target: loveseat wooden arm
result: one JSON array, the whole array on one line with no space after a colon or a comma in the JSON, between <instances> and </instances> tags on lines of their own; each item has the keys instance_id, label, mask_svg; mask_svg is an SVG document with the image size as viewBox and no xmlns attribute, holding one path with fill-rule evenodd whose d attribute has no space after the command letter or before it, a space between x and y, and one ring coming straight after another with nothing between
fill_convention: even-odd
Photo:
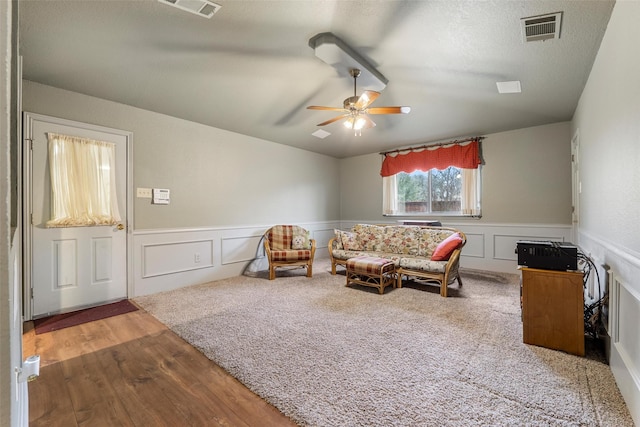
<instances>
[{"instance_id":1,"label":"loveseat wooden arm","mask_svg":"<svg viewBox=\"0 0 640 427\"><path fill-rule=\"evenodd\" d=\"M336 240L337 238L338 237L334 237L329 240L328 245L328 250L331 263L331 273L332 275L336 275L336 267L338 264L341 265L346 268L346 260L341 260L333 257L333 250L337 244Z\"/></svg>"}]
</instances>

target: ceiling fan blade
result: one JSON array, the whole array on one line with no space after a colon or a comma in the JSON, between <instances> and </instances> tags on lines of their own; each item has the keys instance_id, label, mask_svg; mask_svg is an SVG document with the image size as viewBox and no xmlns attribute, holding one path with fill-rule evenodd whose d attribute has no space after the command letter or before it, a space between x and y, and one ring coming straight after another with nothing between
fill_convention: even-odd
<instances>
[{"instance_id":1,"label":"ceiling fan blade","mask_svg":"<svg viewBox=\"0 0 640 427\"><path fill-rule=\"evenodd\" d=\"M320 110L339 111L348 111L343 108L336 107L316 106L308 106L307 109L316 110Z\"/></svg>"},{"instance_id":2,"label":"ceiling fan blade","mask_svg":"<svg viewBox=\"0 0 640 427\"><path fill-rule=\"evenodd\" d=\"M389 106L387 107L378 107L368 108L366 112L369 114L407 114L410 112L411 108L407 106Z\"/></svg>"},{"instance_id":3,"label":"ceiling fan blade","mask_svg":"<svg viewBox=\"0 0 640 427\"><path fill-rule=\"evenodd\" d=\"M366 115L360 115L365 119L365 123L363 127L364 128L372 128L376 126L375 122L370 118Z\"/></svg>"},{"instance_id":4,"label":"ceiling fan blade","mask_svg":"<svg viewBox=\"0 0 640 427\"><path fill-rule=\"evenodd\" d=\"M367 108L380 94L379 92L366 90L368 91L364 91L357 101L354 106L356 109L361 110Z\"/></svg>"},{"instance_id":5,"label":"ceiling fan blade","mask_svg":"<svg viewBox=\"0 0 640 427\"><path fill-rule=\"evenodd\" d=\"M318 124L317 126L324 126L335 122L344 118L349 117L349 114L343 114L345 115L338 116L324 122Z\"/></svg>"}]
</instances>

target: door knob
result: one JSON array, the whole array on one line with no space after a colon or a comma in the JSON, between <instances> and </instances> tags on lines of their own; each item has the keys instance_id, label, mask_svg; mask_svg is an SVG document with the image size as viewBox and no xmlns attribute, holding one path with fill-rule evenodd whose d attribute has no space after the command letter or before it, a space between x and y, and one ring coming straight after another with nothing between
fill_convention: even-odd
<instances>
[{"instance_id":1,"label":"door knob","mask_svg":"<svg viewBox=\"0 0 640 427\"><path fill-rule=\"evenodd\" d=\"M123 230L124 229L124 225L120 223L120 224L117 225L117 229L119 230Z\"/></svg>"}]
</instances>

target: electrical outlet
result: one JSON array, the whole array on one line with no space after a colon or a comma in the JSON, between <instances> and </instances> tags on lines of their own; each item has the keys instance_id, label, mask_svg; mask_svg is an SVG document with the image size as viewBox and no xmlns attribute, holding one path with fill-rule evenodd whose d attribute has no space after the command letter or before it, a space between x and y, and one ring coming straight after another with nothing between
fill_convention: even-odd
<instances>
[{"instance_id":1,"label":"electrical outlet","mask_svg":"<svg viewBox=\"0 0 640 427\"><path fill-rule=\"evenodd\" d=\"M196 263L200 263L201 260L200 255L199 253L195 253L194 256L194 262Z\"/></svg>"},{"instance_id":2,"label":"electrical outlet","mask_svg":"<svg viewBox=\"0 0 640 427\"><path fill-rule=\"evenodd\" d=\"M137 197L140 198L152 198L152 189L150 188L137 188Z\"/></svg>"}]
</instances>

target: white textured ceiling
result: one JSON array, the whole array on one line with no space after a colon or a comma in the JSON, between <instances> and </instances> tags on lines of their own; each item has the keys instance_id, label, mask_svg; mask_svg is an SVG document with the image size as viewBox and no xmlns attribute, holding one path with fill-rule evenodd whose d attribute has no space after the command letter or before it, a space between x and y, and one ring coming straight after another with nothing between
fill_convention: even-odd
<instances>
[{"instance_id":1,"label":"white textured ceiling","mask_svg":"<svg viewBox=\"0 0 640 427\"><path fill-rule=\"evenodd\" d=\"M571 119L606 28L614 2L608 0L586 1L501 0L487 1L267 1L219 0L222 9L209 20L152 0L136 1L28 1L20 1L20 35L25 79L336 157L347 157L433 141L499 132ZM338 122L323 128L332 134L323 140L312 136L317 124L334 116L332 112L306 110L307 105L341 106L343 99L353 94L353 80L318 59L308 44L310 38L321 32L333 32L378 69L390 82L372 106L405 105L412 107L409 115L371 116L378 125L356 137ZM519 18L563 11L562 33L559 40L523 44ZM498 95L496 81L521 80L522 94Z\"/></svg>"}]
</instances>

